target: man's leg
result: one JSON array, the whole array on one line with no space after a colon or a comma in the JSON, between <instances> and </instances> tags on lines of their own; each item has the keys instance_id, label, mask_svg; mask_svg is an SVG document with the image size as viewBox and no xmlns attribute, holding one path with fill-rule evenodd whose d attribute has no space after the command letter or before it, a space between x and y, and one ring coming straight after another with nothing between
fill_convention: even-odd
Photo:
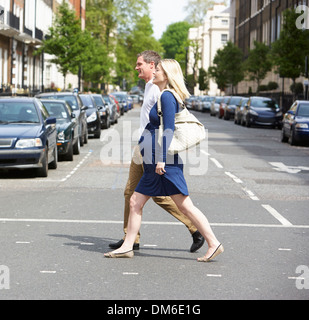
<instances>
[{"instance_id":1,"label":"man's leg","mask_svg":"<svg viewBox=\"0 0 309 320\"><path fill-rule=\"evenodd\" d=\"M202 247L205 241L203 237L188 217L181 212L171 197L153 197L154 202L173 216L187 227L193 238L193 243L190 249L191 252L195 252L200 248Z\"/></svg>"}]
</instances>

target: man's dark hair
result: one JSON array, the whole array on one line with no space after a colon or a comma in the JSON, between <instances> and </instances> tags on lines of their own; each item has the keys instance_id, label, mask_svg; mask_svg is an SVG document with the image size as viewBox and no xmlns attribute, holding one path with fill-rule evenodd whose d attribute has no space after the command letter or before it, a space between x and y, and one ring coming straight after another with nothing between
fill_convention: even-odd
<instances>
[{"instance_id":1,"label":"man's dark hair","mask_svg":"<svg viewBox=\"0 0 309 320\"><path fill-rule=\"evenodd\" d=\"M138 57L142 56L145 62L148 63L154 62L156 67L160 62L161 60L161 56L156 52L151 50L147 50L140 53L136 56Z\"/></svg>"}]
</instances>

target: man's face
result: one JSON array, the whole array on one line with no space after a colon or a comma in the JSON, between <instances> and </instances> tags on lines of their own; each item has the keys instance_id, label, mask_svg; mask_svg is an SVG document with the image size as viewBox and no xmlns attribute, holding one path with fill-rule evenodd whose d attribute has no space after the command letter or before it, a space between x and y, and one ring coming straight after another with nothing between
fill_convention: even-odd
<instances>
[{"instance_id":1,"label":"man's face","mask_svg":"<svg viewBox=\"0 0 309 320\"><path fill-rule=\"evenodd\" d=\"M153 77L153 73L155 69L155 65L154 62L147 63L145 62L143 57L141 56L137 59L135 71L136 69L138 72L138 76L139 78L144 80L147 81L151 80Z\"/></svg>"}]
</instances>

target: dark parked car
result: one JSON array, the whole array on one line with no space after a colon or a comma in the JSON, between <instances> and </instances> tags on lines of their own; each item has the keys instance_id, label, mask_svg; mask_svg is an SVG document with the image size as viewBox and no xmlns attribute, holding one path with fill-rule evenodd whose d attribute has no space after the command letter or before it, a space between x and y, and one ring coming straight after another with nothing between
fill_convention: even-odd
<instances>
[{"instance_id":1,"label":"dark parked car","mask_svg":"<svg viewBox=\"0 0 309 320\"><path fill-rule=\"evenodd\" d=\"M99 111L99 110L103 108L101 106L97 106L95 101L92 95L90 94L80 94L80 97L85 107L86 106L87 107L86 112L87 118L88 134L94 134L94 138L100 138L101 134L101 121Z\"/></svg>"},{"instance_id":2,"label":"dark parked car","mask_svg":"<svg viewBox=\"0 0 309 320\"><path fill-rule=\"evenodd\" d=\"M45 100L41 99L41 101L48 111L51 116L57 118L57 125L56 123L57 131L57 138L58 156L68 161L73 161L73 154L80 154L80 142L76 117L71 108L66 101L62 100L53 100L49 99Z\"/></svg>"},{"instance_id":3,"label":"dark parked car","mask_svg":"<svg viewBox=\"0 0 309 320\"><path fill-rule=\"evenodd\" d=\"M286 114L284 115L282 127L282 142L287 142L288 140L292 146L299 143L309 143L309 101L296 100Z\"/></svg>"},{"instance_id":4,"label":"dark parked car","mask_svg":"<svg viewBox=\"0 0 309 320\"><path fill-rule=\"evenodd\" d=\"M101 94L91 94L95 102L99 109L99 113L101 122L101 128L103 129L107 129L109 128L111 123L110 120L110 109L107 103L106 104Z\"/></svg>"},{"instance_id":5,"label":"dark parked car","mask_svg":"<svg viewBox=\"0 0 309 320\"><path fill-rule=\"evenodd\" d=\"M12 169L17 168L25 169L32 168L36 168L38 177L48 177L48 169L57 169L57 141L56 118L51 117L42 102L35 98L0 98L0 168Z\"/></svg>"},{"instance_id":6,"label":"dark parked car","mask_svg":"<svg viewBox=\"0 0 309 320\"><path fill-rule=\"evenodd\" d=\"M69 104L76 116L77 121L79 126L80 144L82 146L88 142L88 138L87 121L86 113L85 111L86 109L81 100L78 94L69 92L54 92L56 93L50 92L52 93L43 93L36 96L40 99L47 99L64 100Z\"/></svg>"},{"instance_id":7,"label":"dark parked car","mask_svg":"<svg viewBox=\"0 0 309 320\"><path fill-rule=\"evenodd\" d=\"M239 125L242 124L243 124L243 113L245 106L249 99L250 98L242 98L238 105L236 106L234 119L234 123Z\"/></svg>"},{"instance_id":8,"label":"dark parked car","mask_svg":"<svg viewBox=\"0 0 309 320\"><path fill-rule=\"evenodd\" d=\"M252 125L259 125L266 126L277 127L281 130L282 122L282 113L276 101L266 97L250 97L244 109L243 120L244 118L244 123L248 128Z\"/></svg>"},{"instance_id":9,"label":"dark parked car","mask_svg":"<svg viewBox=\"0 0 309 320\"><path fill-rule=\"evenodd\" d=\"M224 119L227 120L234 119L235 115L235 111L238 104L239 104L243 97L237 96L232 96L228 102L229 103L225 106L224 115Z\"/></svg>"}]
</instances>

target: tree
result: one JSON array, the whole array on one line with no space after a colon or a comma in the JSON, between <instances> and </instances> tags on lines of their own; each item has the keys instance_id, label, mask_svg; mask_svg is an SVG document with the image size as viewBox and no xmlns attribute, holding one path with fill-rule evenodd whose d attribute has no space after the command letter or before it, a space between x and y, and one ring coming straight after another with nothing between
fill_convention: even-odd
<instances>
[{"instance_id":1,"label":"tree","mask_svg":"<svg viewBox=\"0 0 309 320\"><path fill-rule=\"evenodd\" d=\"M66 75L70 72L74 74L78 73L81 64L84 58L85 48L83 40L84 38L81 28L80 20L76 16L75 11L70 9L67 3L64 0L60 6L59 6L53 26L49 28L49 32L43 42L43 44L37 51L38 54L43 52L53 55L51 62L57 65L64 78L64 88L66 88L66 82L65 84Z\"/></svg>"},{"instance_id":2,"label":"tree","mask_svg":"<svg viewBox=\"0 0 309 320\"><path fill-rule=\"evenodd\" d=\"M254 44L255 48L250 50L249 51L249 55L245 63L245 68L249 76L249 80L256 81L258 90L259 91L261 81L265 78L268 72L271 71L272 66L271 59L269 54L271 49L266 44L255 41Z\"/></svg>"},{"instance_id":3,"label":"tree","mask_svg":"<svg viewBox=\"0 0 309 320\"><path fill-rule=\"evenodd\" d=\"M186 17L186 21L196 26L202 25L204 23L205 15L206 15L208 10L214 6L215 2L216 1L210 0L189 0L187 5L184 9L187 13L188 11L188 16Z\"/></svg>"},{"instance_id":4,"label":"tree","mask_svg":"<svg viewBox=\"0 0 309 320\"><path fill-rule=\"evenodd\" d=\"M199 84L199 89L200 91L204 91L209 90L209 79L208 74L202 67L199 71L199 76L198 80Z\"/></svg>"},{"instance_id":5,"label":"tree","mask_svg":"<svg viewBox=\"0 0 309 320\"><path fill-rule=\"evenodd\" d=\"M305 56L309 54L309 30L301 30L297 28L295 23L300 14L296 13L295 9L289 9L284 12L283 29L278 40L273 43L271 52L273 63L275 66L275 72L279 74L283 78L288 78L292 79L295 89L295 82L298 77L305 72Z\"/></svg>"},{"instance_id":6,"label":"tree","mask_svg":"<svg viewBox=\"0 0 309 320\"><path fill-rule=\"evenodd\" d=\"M185 49L187 42L189 29L193 26L192 25L186 22L175 22L177 23L170 24L167 28L165 32L163 34L160 40L165 52L164 54L164 58L175 59L176 59L176 55L180 53L185 53Z\"/></svg>"},{"instance_id":7,"label":"tree","mask_svg":"<svg viewBox=\"0 0 309 320\"><path fill-rule=\"evenodd\" d=\"M231 42L228 42L224 48L218 50L215 56L213 62L213 66L209 67L209 72L212 78L214 78L220 90L224 90L227 85L232 85L232 94L234 94L234 87L240 82L244 79L243 60L243 54L241 50L235 45Z\"/></svg>"}]
</instances>

